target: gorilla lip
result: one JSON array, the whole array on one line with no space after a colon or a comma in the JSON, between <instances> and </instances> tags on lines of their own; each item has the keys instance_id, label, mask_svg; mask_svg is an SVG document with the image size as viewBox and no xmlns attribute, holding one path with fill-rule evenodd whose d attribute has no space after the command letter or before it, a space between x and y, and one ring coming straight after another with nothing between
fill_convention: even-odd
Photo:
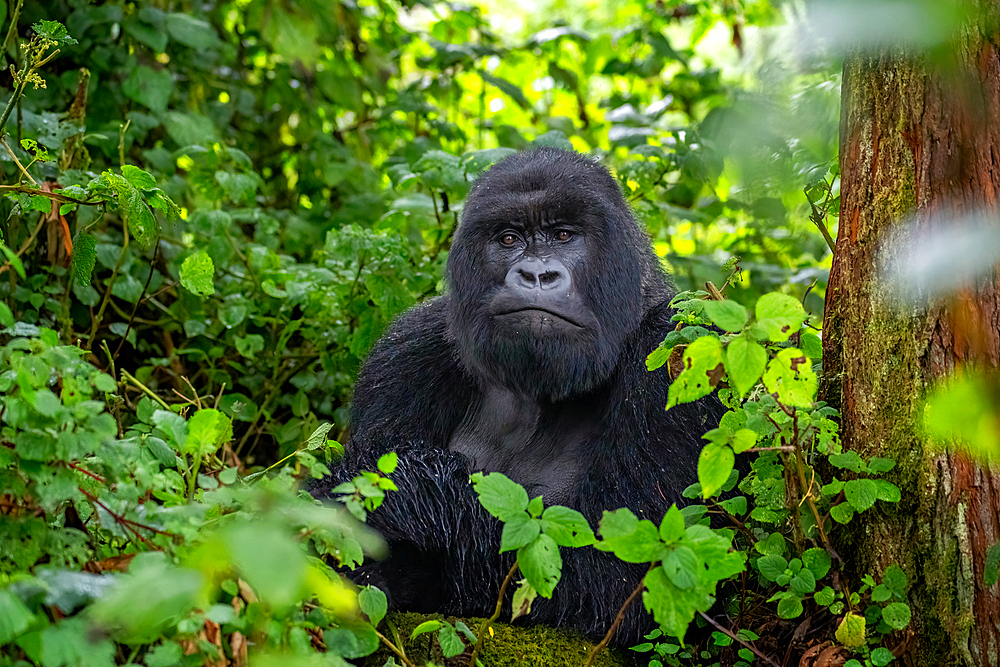
<instances>
[{"instance_id":1,"label":"gorilla lip","mask_svg":"<svg viewBox=\"0 0 1000 667\"><path fill-rule=\"evenodd\" d=\"M568 323L578 328L584 328L581 324L561 314L545 308L535 306L515 309L504 312L496 313L497 317L511 315L537 313L542 313Z\"/></svg>"}]
</instances>

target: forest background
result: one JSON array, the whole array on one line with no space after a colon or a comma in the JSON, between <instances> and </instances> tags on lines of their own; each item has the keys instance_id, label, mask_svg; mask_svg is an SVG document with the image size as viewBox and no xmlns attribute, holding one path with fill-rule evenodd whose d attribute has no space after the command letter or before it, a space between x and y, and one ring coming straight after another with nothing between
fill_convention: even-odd
<instances>
[{"instance_id":1,"label":"forest background","mask_svg":"<svg viewBox=\"0 0 1000 667\"><path fill-rule=\"evenodd\" d=\"M902 44L933 55L969 17L946 3L914 2L912 12L882 3L806 3L747 0L497 3L480 6L433 2L279 0L94 2L0 2L4 57L3 144L0 391L4 392L0 492L0 665L119 665L338 664L400 641L377 633L385 599L366 589L358 597L323 560L350 567L379 544L345 515L321 510L295 491L298 479L322 475L341 450L357 365L395 314L443 290L442 270L467 190L477 174L514 150L545 144L595 154L612 170L680 290L705 290L708 282L747 308L775 291L801 304L806 328L798 343L815 363L840 205L838 149L843 59L850 49L884 47L883 24L915 38ZM819 585L831 564L797 557L820 543L810 526L778 530L806 499L792 493L761 503L762 487L746 491L757 514L748 518L747 501L718 510L771 526L750 536L753 572L760 584L750 624L712 631L702 652L658 635L642 652L649 664L730 664L760 660L789 665L781 641L753 643L769 631L789 646L807 603L822 608L821 639L859 664L885 665L904 651L909 620L882 614L894 604L906 606L906 579L883 567L857 574L859 591L877 612L862 612L849 589ZM390 461L353 491L355 515L376 509L394 464ZM464 622L434 624L441 661L477 641ZM815 494L829 520L836 506L871 509L842 485ZM823 439L819 454L841 454L822 403L807 403ZM881 463L841 459L836 468L875 475ZM899 490L892 484L877 487L879 501L897 502Z\"/></svg>"}]
</instances>

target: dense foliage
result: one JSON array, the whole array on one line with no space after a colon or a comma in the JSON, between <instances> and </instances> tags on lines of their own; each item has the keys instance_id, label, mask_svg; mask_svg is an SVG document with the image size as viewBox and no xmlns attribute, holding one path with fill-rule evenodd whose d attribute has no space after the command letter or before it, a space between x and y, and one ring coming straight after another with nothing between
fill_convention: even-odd
<instances>
[{"instance_id":1,"label":"dense foliage","mask_svg":"<svg viewBox=\"0 0 1000 667\"><path fill-rule=\"evenodd\" d=\"M324 474L338 455L357 365L393 315L442 289L442 269L468 186L476 174L515 149L542 144L593 152L609 164L682 290L678 300L678 328L649 359L650 372L679 372L670 404L694 399L719 386L731 411L708 440L690 496L708 501L669 512L657 526L614 507L595 528L492 474L475 480L486 507L511 527L502 548L516 551L523 577L514 598L521 614L558 584L559 548L603 548L628 561L652 563L642 600L670 634L649 638L649 665L751 660L764 626L787 639L807 606L821 611L837 640L873 666L888 664L882 636L906 626L905 576L842 584L824 528L899 496L879 475L893 464L840 453L830 409L816 403L817 325L830 249L822 233L837 213L838 185L833 150L838 79L824 63L802 70L767 50L780 51L777 10L767 1L625 4L611 16L570 16L522 36L501 36L480 8L440 3L277 1L190 2L53 0L0 6L7 61L0 167L3 171L0 372L0 665L223 664L343 664L385 645L409 662L385 625L386 599L377 589L352 590L333 568L353 567L382 546L359 522L393 489L394 457L340 489L346 511L324 509L296 490L296 479ZM706 624L718 582L732 578L732 626L717 626L701 655L678 642L694 619ZM413 634L435 633L444 657L477 652L490 630L441 619L419 626ZM761 452L737 491L733 460L751 449ZM728 514L738 530L708 528L707 512Z\"/></svg>"}]
</instances>

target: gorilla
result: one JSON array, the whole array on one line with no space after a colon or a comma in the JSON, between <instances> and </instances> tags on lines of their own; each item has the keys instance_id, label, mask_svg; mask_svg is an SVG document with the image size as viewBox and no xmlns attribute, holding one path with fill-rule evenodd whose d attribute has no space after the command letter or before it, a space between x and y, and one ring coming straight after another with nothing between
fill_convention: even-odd
<instances>
[{"instance_id":1,"label":"gorilla","mask_svg":"<svg viewBox=\"0 0 1000 667\"><path fill-rule=\"evenodd\" d=\"M379 455L395 450L400 460L392 479L399 486L367 520L389 543L390 558L351 573L357 583L379 585L398 609L463 616L489 616L514 553L499 554L500 526L480 505L468 476L475 471L501 472L550 504L562 504L580 511L596 530L603 511L625 507L657 523L695 477L702 435L716 425L723 409L715 397L665 410L670 379L667 370L647 372L645 358L675 326L668 303L674 291L645 233L636 222L614 177L594 160L574 152L543 148L506 157L483 174L470 190L447 262L448 292L402 314L374 348L359 374L351 416L352 433L342 467L310 489L316 497L330 497L332 488L363 470L374 470ZM602 636L646 570L589 547L563 550L563 575L551 600L537 598L527 621L575 628L594 639ZM614 640L621 647L636 644L654 623L640 603L632 605Z\"/></svg>"}]
</instances>

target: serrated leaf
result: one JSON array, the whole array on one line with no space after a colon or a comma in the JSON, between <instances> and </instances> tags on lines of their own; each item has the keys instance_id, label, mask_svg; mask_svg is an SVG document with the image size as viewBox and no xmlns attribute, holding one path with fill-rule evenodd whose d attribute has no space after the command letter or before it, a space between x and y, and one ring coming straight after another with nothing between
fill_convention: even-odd
<instances>
[{"instance_id":1,"label":"serrated leaf","mask_svg":"<svg viewBox=\"0 0 1000 667\"><path fill-rule=\"evenodd\" d=\"M76 285L86 286L91 284L93 272L96 262L96 237L87 233L79 233L74 240L71 262L71 269Z\"/></svg>"},{"instance_id":2,"label":"serrated leaf","mask_svg":"<svg viewBox=\"0 0 1000 667\"><path fill-rule=\"evenodd\" d=\"M597 540L587 520L580 512L563 506L556 505L545 509L541 517L541 528L543 533L550 536L559 546L572 547L581 547L593 544Z\"/></svg>"},{"instance_id":3,"label":"serrated leaf","mask_svg":"<svg viewBox=\"0 0 1000 667\"><path fill-rule=\"evenodd\" d=\"M668 577L674 585L681 589L692 589L699 585L699 574L704 572L704 564L691 548L681 545L670 551L662 562L662 566Z\"/></svg>"},{"instance_id":4,"label":"serrated leaf","mask_svg":"<svg viewBox=\"0 0 1000 667\"><path fill-rule=\"evenodd\" d=\"M835 633L836 639L842 644L852 649L860 646L865 643L866 623L865 618L849 612L840 622Z\"/></svg>"},{"instance_id":5,"label":"serrated leaf","mask_svg":"<svg viewBox=\"0 0 1000 667\"><path fill-rule=\"evenodd\" d=\"M830 516L839 523L845 524L851 521L855 513L853 506L848 502L842 502L830 508Z\"/></svg>"},{"instance_id":6,"label":"serrated leaf","mask_svg":"<svg viewBox=\"0 0 1000 667\"><path fill-rule=\"evenodd\" d=\"M726 349L726 370L733 387L742 397L756 384L767 366L767 354L764 348L745 334L740 334L731 340Z\"/></svg>"},{"instance_id":7,"label":"serrated leaf","mask_svg":"<svg viewBox=\"0 0 1000 667\"><path fill-rule=\"evenodd\" d=\"M728 300L719 301L715 300L707 300L704 305L704 312L711 322L723 330L731 332L740 332L748 320L748 314L745 308L734 301Z\"/></svg>"},{"instance_id":8,"label":"serrated leaf","mask_svg":"<svg viewBox=\"0 0 1000 667\"><path fill-rule=\"evenodd\" d=\"M325 446L326 442L326 436L332 428L334 424L325 422L315 429L308 439L306 445L306 450L314 450Z\"/></svg>"},{"instance_id":9,"label":"serrated leaf","mask_svg":"<svg viewBox=\"0 0 1000 667\"><path fill-rule=\"evenodd\" d=\"M122 175L132 186L140 190L148 190L156 187L156 183L155 178L147 172L135 166L126 164L121 167Z\"/></svg>"},{"instance_id":10,"label":"serrated leaf","mask_svg":"<svg viewBox=\"0 0 1000 667\"><path fill-rule=\"evenodd\" d=\"M707 499L718 493L729 478L735 462L735 456L733 450L727 445L720 445L710 441L702 450L699 456L697 468L699 482L702 488L702 497Z\"/></svg>"},{"instance_id":11,"label":"serrated leaf","mask_svg":"<svg viewBox=\"0 0 1000 667\"><path fill-rule=\"evenodd\" d=\"M761 297L756 304L755 311L757 323L765 332L769 340L776 343L784 342L793 334L797 332L808 316L799 301L788 295L777 293L769 293Z\"/></svg>"},{"instance_id":12,"label":"serrated leaf","mask_svg":"<svg viewBox=\"0 0 1000 667\"><path fill-rule=\"evenodd\" d=\"M105 171L103 175L116 194L120 211L128 227L129 231L141 248L146 249L152 246L158 235L158 228L152 212L137 189L123 177L110 171Z\"/></svg>"},{"instance_id":13,"label":"serrated leaf","mask_svg":"<svg viewBox=\"0 0 1000 667\"><path fill-rule=\"evenodd\" d=\"M791 619L796 618L803 613L803 607L801 599L791 595L789 595L780 599L777 606L777 613L780 618L787 619Z\"/></svg>"},{"instance_id":14,"label":"serrated leaf","mask_svg":"<svg viewBox=\"0 0 1000 667\"><path fill-rule=\"evenodd\" d=\"M182 451L201 456L206 456L214 452L223 444L232 438L232 430L230 418L217 409L201 409L194 413L187 423L187 436L185 445Z\"/></svg>"},{"instance_id":15,"label":"serrated leaf","mask_svg":"<svg viewBox=\"0 0 1000 667\"><path fill-rule=\"evenodd\" d=\"M788 567L788 563L786 559L779 555L766 555L757 560L757 568L765 578L771 581L775 581L779 576L783 574Z\"/></svg>"},{"instance_id":16,"label":"serrated leaf","mask_svg":"<svg viewBox=\"0 0 1000 667\"><path fill-rule=\"evenodd\" d=\"M382 455L378 460L376 465L379 471L387 475L392 474L396 469L398 465L398 456L396 452L389 452Z\"/></svg>"},{"instance_id":17,"label":"serrated leaf","mask_svg":"<svg viewBox=\"0 0 1000 667\"><path fill-rule=\"evenodd\" d=\"M518 549L532 542L541 533L540 521L522 513L512 515L509 521L504 523L501 540L500 553Z\"/></svg>"},{"instance_id":18,"label":"serrated leaf","mask_svg":"<svg viewBox=\"0 0 1000 667\"><path fill-rule=\"evenodd\" d=\"M455 657L463 652L465 648L464 644L454 628L450 624L444 623L438 632L438 639L444 658L450 658Z\"/></svg>"},{"instance_id":19,"label":"serrated leaf","mask_svg":"<svg viewBox=\"0 0 1000 667\"><path fill-rule=\"evenodd\" d=\"M524 488L514 482L501 473L475 473L470 478L479 497L480 502L489 513L503 521L509 521L513 516L526 511L529 501L528 495Z\"/></svg>"},{"instance_id":20,"label":"serrated leaf","mask_svg":"<svg viewBox=\"0 0 1000 667\"><path fill-rule=\"evenodd\" d=\"M810 408L815 400L818 387L817 377L807 357L797 348L787 348L780 351L769 364L763 376L763 382L767 391L781 403L789 407Z\"/></svg>"},{"instance_id":21,"label":"serrated leaf","mask_svg":"<svg viewBox=\"0 0 1000 667\"><path fill-rule=\"evenodd\" d=\"M545 598L551 598L553 591L561 576L562 561L558 547L553 539L547 535L541 534L529 544L517 551L517 558L520 569L529 583Z\"/></svg>"},{"instance_id":22,"label":"serrated leaf","mask_svg":"<svg viewBox=\"0 0 1000 667\"><path fill-rule=\"evenodd\" d=\"M537 596L537 591L524 579L518 581L518 587L514 593L512 603L512 612L511 623L515 619L521 616L525 616L530 613L532 604Z\"/></svg>"},{"instance_id":23,"label":"serrated leaf","mask_svg":"<svg viewBox=\"0 0 1000 667\"><path fill-rule=\"evenodd\" d=\"M882 611L882 619L889 625L895 629L900 630L904 629L909 625L911 618L911 611L908 605L902 602L888 604Z\"/></svg>"},{"instance_id":24,"label":"serrated leaf","mask_svg":"<svg viewBox=\"0 0 1000 667\"><path fill-rule=\"evenodd\" d=\"M870 480L874 483L876 490L876 495L877 499L887 502L899 502L901 499L901 490L894 484L885 480L875 479L877 480Z\"/></svg>"},{"instance_id":25,"label":"serrated leaf","mask_svg":"<svg viewBox=\"0 0 1000 667\"><path fill-rule=\"evenodd\" d=\"M183 286L193 293L202 296L208 296L215 293L214 282L214 263L206 251L200 251L187 257L183 262L180 269L180 281Z\"/></svg>"},{"instance_id":26,"label":"serrated leaf","mask_svg":"<svg viewBox=\"0 0 1000 667\"><path fill-rule=\"evenodd\" d=\"M685 534L685 525L683 516L676 504L672 504L665 514L659 529L659 536L662 541L668 544L681 539Z\"/></svg>"},{"instance_id":27,"label":"serrated leaf","mask_svg":"<svg viewBox=\"0 0 1000 667\"><path fill-rule=\"evenodd\" d=\"M709 394L720 381L723 368L723 349L720 340L713 336L706 336L697 339L686 348L683 358L684 369L669 387L667 409L681 403L692 402Z\"/></svg>"},{"instance_id":28,"label":"serrated leaf","mask_svg":"<svg viewBox=\"0 0 1000 667\"><path fill-rule=\"evenodd\" d=\"M844 487L844 491L846 499L857 512L863 512L872 507L877 499L878 488L874 480L866 479L859 479L846 482Z\"/></svg>"},{"instance_id":29,"label":"serrated leaf","mask_svg":"<svg viewBox=\"0 0 1000 667\"><path fill-rule=\"evenodd\" d=\"M813 574L816 579L821 579L827 575L832 565L832 559L825 549L816 547L806 550L802 555L802 559L804 564Z\"/></svg>"}]
</instances>

